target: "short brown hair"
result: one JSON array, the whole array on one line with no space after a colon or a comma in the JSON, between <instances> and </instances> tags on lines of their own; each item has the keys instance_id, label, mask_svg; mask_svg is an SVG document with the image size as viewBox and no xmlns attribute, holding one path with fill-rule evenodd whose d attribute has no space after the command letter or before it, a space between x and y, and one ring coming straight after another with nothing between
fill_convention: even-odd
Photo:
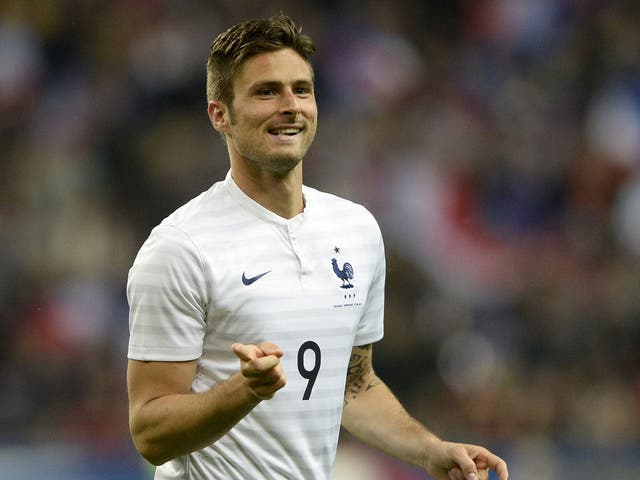
<instances>
[{"instance_id":1,"label":"short brown hair","mask_svg":"<svg viewBox=\"0 0 640 480\"><path fill-rule=\"evenodd\" d=\"M207 101L221 101L230 106L233 99L233 81L241 64L250 57L260 53L279 50L285 48L290 48L297 52L311 67L311 58L315 52L315 46L313 40L308 36L302 33L302 29L290 18L283 14L263 19L249 20L235 25L219 35L211 45L207 65Z\"/></svg>"}]
</instances>

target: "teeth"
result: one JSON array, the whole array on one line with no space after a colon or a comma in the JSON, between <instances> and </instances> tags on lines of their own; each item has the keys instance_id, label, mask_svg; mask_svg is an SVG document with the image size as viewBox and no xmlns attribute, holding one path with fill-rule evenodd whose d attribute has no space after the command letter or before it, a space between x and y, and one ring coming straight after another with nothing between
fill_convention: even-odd
<instances>
[{"instance_id":1,"label":"teeth","mask_svg":"<svg viewBox=\"0 0 640 480\"><path fill-rule=\"evenodd\" d=\"M284 128L280 129L275 129L271 131L273 134L280 135L294 135L298 133L299 133L300 129L296 128Z\"/></svg>"}]
</instances>

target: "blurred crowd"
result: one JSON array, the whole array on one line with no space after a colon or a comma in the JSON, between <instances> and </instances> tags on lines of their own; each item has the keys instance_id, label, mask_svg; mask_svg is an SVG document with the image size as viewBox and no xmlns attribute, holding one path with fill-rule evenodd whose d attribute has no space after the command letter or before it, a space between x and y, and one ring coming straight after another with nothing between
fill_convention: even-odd
<instances>
[{"instance_id":1,"label":"blurred crowd","mask_svg":"<svg viewBox=\"0 0 640 480\"><path fill-rule=\"evenodd\" d=\"M128 434L125 375L129 319L125 288L128 267L151 228L175 208L223 177L228 168L226 149L207 121L204 79L209 44L218 32L237 21L284 11L297 19L318 43L315 63L320 120L317 138L305 162L305 183L362 202L377 216L385 237L388 264L386 336L376 348L376 368L413 414L449 439L487 444L505 455L522 480L566 478L562 470L602 456L597 478L625 478L640 465L640 69L640 4L632 0L396 0L256 1L245 0L5 0L0 2L0 433L0 447L48 442L84 445L99 459L135 459Z\"/></svg>"}]
</instances>

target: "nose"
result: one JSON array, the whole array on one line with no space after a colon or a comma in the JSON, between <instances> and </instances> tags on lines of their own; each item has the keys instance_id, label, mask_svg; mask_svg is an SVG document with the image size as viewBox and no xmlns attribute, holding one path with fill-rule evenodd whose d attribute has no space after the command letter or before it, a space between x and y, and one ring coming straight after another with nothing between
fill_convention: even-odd
<instances>
[{"instance_id":1,"label":"nose","mask_svg":"<svg viewBox=\"0 0 640 480\"><path fill-rule=\"evenodd\" d=\"M300 113L301 109L298 98L292 90L287 89L283 94L282 98L281 113L288 114L292 114L296 115Z\"/></svg>"}]
</instances>

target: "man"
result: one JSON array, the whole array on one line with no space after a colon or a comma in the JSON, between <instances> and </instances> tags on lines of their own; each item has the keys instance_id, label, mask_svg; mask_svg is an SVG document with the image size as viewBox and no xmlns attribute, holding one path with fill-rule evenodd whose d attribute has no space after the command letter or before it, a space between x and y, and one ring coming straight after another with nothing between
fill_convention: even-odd
<instances>
[{"instance_id":1,"label":"man","mask_svg":"<svg viewBox=\"0 0 640 480\"><path fill-rule=\"evenodd\" d=\"M377 223L363 207L302 185L302 161L316 133L317 116L311 60L315 44L286 16L240 23L222 34L212 44L207 69L208 114L214 129L222 134L229 152L230 171L226 178L171 214L153 231L138 254L129 275L128 295L131 308L128 377L131 433L138 451L157 467L155 479L330 479L341 424L356 437L430 473L436 480L486 478L490 468L498 472L500 480L508 479L506 463L482 447L443 442L410 416L372 369L372 343L382 339L385 265L382 239Z\"/></svg>"}]
</instances>

